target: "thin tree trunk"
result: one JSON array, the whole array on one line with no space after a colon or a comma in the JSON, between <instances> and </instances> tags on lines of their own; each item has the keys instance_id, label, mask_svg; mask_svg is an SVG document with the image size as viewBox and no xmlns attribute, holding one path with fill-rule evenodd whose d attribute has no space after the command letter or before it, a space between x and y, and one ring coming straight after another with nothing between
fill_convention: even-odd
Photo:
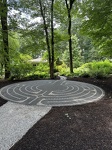
<instances>
[{"instance_id":1,"label":"thin tree trunk","mask_svg":"<svg viewBox=\"0 0 112 150\"><path fill-rule=\"evenodd\" d=\"M50 77L52 76L51 73L52 64L51 66L52 63L50 62L52 62L51 57L50 47L49 38L47 26L44 12L42 5L41 0L39 0L39 3L42 17L43 18L44 28L46 36L46 41L48 54L49 65L50 69Z\"/></svg>"},{"instance_id":2,"label":"thin tree trunk","mask_svg":"<svg viewBox=\"0 0 112 150\"><path fill-rule=\"evenodd\" d=\"M69 42L69 48L70 62L70 73L73 73L73 58L72 49L72 45L71 32L71 17L70 10L68 10L68 17L69 23L68 28Z\"/></svg>"},{"instance_id":3,"label":"thin tree trunk","mask_svg":"<svg viewBox=\"0 0 112 150\"><path fill-rule=\"evenodd\" d=\"M7 0L2 0L1 5L1 9L2 7L1 12L1 18L2 32L3 41L4 49L4 59L5 73L5 79L9 78L10 76L10 69L9 68L10 64L9 53L9 49L8 36L8 32L7 17Z\"/></svg>"},{"instance_id":4,"label":"thin tree trunk","mask_svg":"<svg viewBox=\"0 0 112 150\"><path fill-rule=\"evenodd\" d=\"M69 3L68 0L65 0L66 6L68 13L68 33L69 37L68 41L69 45L69 51L70 65L70 73L73 73L73 55L72 52L73 54L72 49L72 42L71 35L72 37L71 30L71 12L73 4L75 0L69 0Z\"/></svg>"},{"instance_id":5,"label":"thin tree trunk","mask_svg":"<svg viewBox=\"0 0 112 150\"><path fill-rule=\"evenodd\" d=\"M54 32L53 19L53 6L54 0L52 0L51 7L51 48L52 56L51 61L52 59L51 66L52 64L51 69L51 78L54 78Z\"/></svg>"},{"instance_id":6,"label":"thin tree trunk","mask_svg":"<svg viewBox=\"0 0 112 150\"><path fill-rule=\"evenodd\" d=\"M52 78L53 80L54 76L54 35L53 20L53 6L54 0L52 0L51 9L51 48L50 46L49 37L48 30L46 22L46 20L43 8L41 1L42 0L39 0L40 7L41 13L43 20L44 24L44 28L46 36L46 41L48 53L49 60L50 74L50 78Z\"/></svg>"}]
</instances>

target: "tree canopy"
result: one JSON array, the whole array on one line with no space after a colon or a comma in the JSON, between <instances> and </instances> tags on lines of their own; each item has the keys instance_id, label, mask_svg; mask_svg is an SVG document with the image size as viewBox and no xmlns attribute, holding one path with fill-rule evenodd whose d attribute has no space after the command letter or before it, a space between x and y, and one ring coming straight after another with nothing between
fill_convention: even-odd
<instances>
[{"instance_id":1,"label":"tree canopy","mask_svg":"<svg viewBox=\"0 0 112 150\"><path fill-rule=\"evenodd\" d=\"M0 18L1 16L0 25L0 66L1 72L4 72L6 79L13 75L11 67L15 65L16 69L19 68L17 65L21 67L19 59L21 60L22 64L24 64L24 59L20 59L25 56L30 59L41 57L47 60L49 68L49 73L51 78L54 78L54 74L58 67L57 64L61 64L70 68L70 73L73 73L74 69L80 66L84 63L86 63L107 58L111 59L112 55L112 32L111 28L112 24L112 5L111 0L61 0L63 1L55 0L18 0L12 0L8 1L6 0L2 0L0 3L0 11Z\"/></svg>"},{"instance_id":2,"label":"tree canopy","mask_svg":"<svg viewBox=\"0 0 112 150\"><path fill-rule=\"evenodd\" d=\"M111 31L112 23L112 4L111 0L102 0L104 1L98 0L82 0L82 2L79 7L80 7L80 11L79 16L83 18L82 25L82 33L87 35L92 38L92 39L94 43L97 47L100 52L102 52L103 55L107 55L111 57L112 55L112 46L111 48L112 42L112 29Z\"/></svg>"}]
</instances>

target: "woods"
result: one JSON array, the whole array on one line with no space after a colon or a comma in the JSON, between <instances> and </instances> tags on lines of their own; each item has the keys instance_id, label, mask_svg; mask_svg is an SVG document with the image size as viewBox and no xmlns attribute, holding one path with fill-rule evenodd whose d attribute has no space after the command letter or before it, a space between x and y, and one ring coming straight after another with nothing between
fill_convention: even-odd
<instances>
[{"instance_id":1,"label":"woods","mask_svg":"<svg viewBox=\"0 0 112 150\"><path fill-rule=\"evenodd\" d=\"M10 72L9 67L10 63L9 54L9 48L8 33L8 27L7 20L8 16L7 18L8 9L7 4L7 0L4 0L0 2L1 7L0 11L1 21L1 32L2 36L3 48L3 62L1 62L1 64L2 68L4 64L5 74L5 78L9 78L10 76Z\"/></svg>"},{"instance_id":2,"label":"woods","mask_svg":"<svg viewBox=\"0 0 112 150\"><path fill-rule=\"evenodd\" d=\"M94 72L103 76L107 76L112 74L111 64L112 52L111 46L112 42L111 25L112 18L111 11L111 5L112 5L110 0L104 0L101 4L101 0L94 0L90 1L86 0L64 0L60 2L59 0L51 0L53 1L45 0L38 0L30 1L32 0L25 1L21 0L15 1L17 0L12 1L2 0L0 3L0 18L1 16L0 25L0 78L20 78L32 76L35 77L46 77L55 78L55 76L59 75L72 76L87 75L92 76L90 72L95 63L100 65L96 65L96 69L94 66ZM41 62L35 65L29 62L30 59L41 58L45 63ZM104 71L101 65L103 65L107 66ZM82 72L79 71L81 66ZM86 67L82 67L86 63ZM89 64L92 63L90 68ZM98 68L102 68L101 70ZM100 74L98 71L100 70Z\"/></svg>"}]
</instances>

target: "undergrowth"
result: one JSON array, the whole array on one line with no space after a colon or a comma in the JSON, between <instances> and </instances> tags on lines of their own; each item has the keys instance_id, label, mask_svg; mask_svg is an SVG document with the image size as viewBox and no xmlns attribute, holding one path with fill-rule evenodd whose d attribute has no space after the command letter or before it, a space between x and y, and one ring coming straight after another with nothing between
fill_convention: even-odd
<instances>
[{"instance_id":1,"label":"undergrowth","mask_svg":"<svg viewBox=\"0 0 112 150\"><path fill-rule=\"evenodd\" d=\"M112 74L112 63L108 60L104 60L106 61L102 61L96 62L97 61L93 62L92 62L84 64L80 67L76 69L74 69L74 76L89 77L99 78L108 77Z\"/></svg>"}]
</instances>

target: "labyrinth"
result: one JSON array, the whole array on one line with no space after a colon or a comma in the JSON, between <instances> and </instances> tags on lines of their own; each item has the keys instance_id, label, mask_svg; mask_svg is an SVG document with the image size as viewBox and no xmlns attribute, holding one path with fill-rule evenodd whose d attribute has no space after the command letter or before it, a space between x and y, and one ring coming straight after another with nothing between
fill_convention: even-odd
<instances>
[{"instance_id":1,"label":"labyrinth","mask_svg":"<svg viewBox=\"0 0 112 150\"><path fill-rule=\"evenodd\" d=\"M65 106L78 105L92 102L96 101L100 99L104 96L104 91L100 88L94 85L80 82L75 81L61 80L38 80L34 81L30 81L11 84L0 89L0 96L4 99L9 101L23 104L28 105L55 106Z\"/></svg>"}]
</instances>

